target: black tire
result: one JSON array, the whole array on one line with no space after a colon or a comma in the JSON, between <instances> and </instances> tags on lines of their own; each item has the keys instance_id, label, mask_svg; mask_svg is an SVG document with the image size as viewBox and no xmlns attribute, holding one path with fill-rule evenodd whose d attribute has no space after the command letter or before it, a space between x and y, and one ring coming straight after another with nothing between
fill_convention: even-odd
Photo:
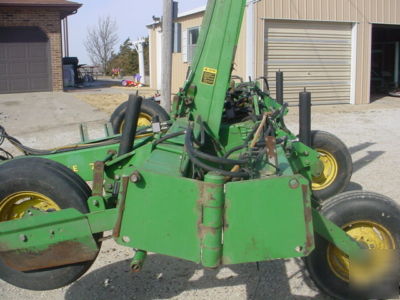
<instances>
[{"instance_id":1,"label":"black tire","mask_svg":"<svg viewBox=\"0 0 400 300\"><path fill-rule=\"evenodd\" d=\"M395 254L399 259L400 223L400 207L392 200L384 196L374 193L362 191L353 191L337 195L323 203L321 213L335 224L341 227L348 226L347 229L356 228L356 223L363 224L374 223L369 228L374 230L377 236L382 240L382 236L377 232L379 229L378 225L383 227L391 234L391 238L385 239L392 241L396 250ZM315 249L305 260L306 267L311 278L322 291L336 299L364 299L366 295L360 296L359 291L353 290L347 282L335 274L328 261L330 243L319 235L315 235ZM396 289L399 281L397 265L396 263L386 275L390 275L392 287ZM384 287L380 282L377 286L378 289ZM383 294L373 297L381 298ZM374 290L374 292L380 293L381 291ZM354 224L352 228L349 224ZM371 243L366 239L366 243Z\"/></svg>"},{"instance_id":2,"label":"black tire","mask_svg":"<svg viewBox=\"0 0 400 300\"><path fill-rule=\"evenodd\" d=\"M313 149L321 150L328 154L336 161L337 167L337 174L331 182L328 182L319 186L318 191L315 187L315 181L320 179L313 179L313 183L312 187L314 196L317 200L322 201L342 192L346 189L351 179L353 168L351 155L345 144L338 138L334 135L323 131L312 131L311 141L311 145Z\"/></svg>"},{"instance_id":3,"label":"black tire","mask_svg":"<svg viewBox=\"0 0 400 300\"><path fill-rule=\"evenodd\" d=\"M148 116L142 116L147 118L145 119L152 118L158 116L161 122L164 122L170 120L170 118L168 114L158 103L151 99L143 99L141 107L141 112ZM111 116L110 121L112 125L115 134L123 133L120 131L123 127L124 120L128 102L124 102L118 106L114 111Z\"/></svg>"},{"instance_id":4,"label":"black tire","mask_svg":"<svg viewBox=\"0 0 400 300\"><path fill-rule=\"evenodd\" d=\"M87 185L81 178L66 167L53 161L41 158L30 157L28 158L16 159L5 163L0 166L0 182L2 182L0 189L0 203L9 195L23 191L30 191L42 194L53 200L61 209L70 208L74 208L83 213L89 212L86 200L91 194L90 189ZM27 289L34 290L49 290L59 288L67 285L73 282L83 275L90 267L95 260L70 265L27 272L23 272L15 270L8 266L2 261L0 255L0 278L16 286ZM101 237L101 233L94 236L97 241Z\"/></svg>"}]
</instances>

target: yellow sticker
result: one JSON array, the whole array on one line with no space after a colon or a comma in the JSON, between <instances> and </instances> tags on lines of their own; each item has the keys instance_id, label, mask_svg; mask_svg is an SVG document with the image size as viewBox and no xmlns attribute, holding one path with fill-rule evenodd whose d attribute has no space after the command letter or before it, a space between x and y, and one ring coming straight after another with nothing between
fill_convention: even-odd
<instances>
[{"instance_id":1,"label":"yellow sticker","mask_svg":"<svg viewBox=\"0 0 400 300\"><path fill-rule=\"evenodd\" d=\"M217 70L212 68L206 67L203 69L203 73L202 77L201 82L208 85L214 85L215 83L217 72Z\"/></svg>"}]
</instances>

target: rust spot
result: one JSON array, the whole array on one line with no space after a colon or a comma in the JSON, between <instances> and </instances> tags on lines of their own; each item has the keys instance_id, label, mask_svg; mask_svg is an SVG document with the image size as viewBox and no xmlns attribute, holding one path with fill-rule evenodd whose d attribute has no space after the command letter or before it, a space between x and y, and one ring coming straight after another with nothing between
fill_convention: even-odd
<instances>
[{"instance_id":1,"label":"rust spot","mask_svg":"<svg viewBox=\"0 0 400 300\"><path fill-rule=\"evenodd\" d=\"M94 196L98 196L102 197L103 196L103 192L104 172L104 163L101 161L96 161L94 164L93 183L92 195Z\"/></svg>"},{"instance_id":2,"label":"rust spot","mask_svg":"<svg viewBox=\"0 0 400 300\"><path fill-rule=\"evenodd\" d=\"M120 202L118 206L118 215L116 223L113 229L113 234L112 234L114 238L119 238L122 224L122 220L125 208L125 206L127 191L129 181L129 177L125 176L122 179L122 193Z\"/></svg>"},{"instance_id":3,"label":"rust spot","mask_svg":"<svg viewBox=\"0 0 400 300\"><path fill-rule=\"evenodd\" d=\"M303 203L304 209L304 213L306 233L306 237L305 252L308 252L314 245L314 234L312 229L311 231L312 223L312 211L310 203L308 199L308 197L309 187L306 185L302 185Z\"/></svg>"},{"instance_id":4,"label":"rust spot","mask_svg":"<svg viewBox=\"0 0 400 300\"><path fill-rule=\"evenodd\" d=\"M85 244L77 241L65 241L50 246L47 250L40 251L18 250L2 251L0 255L1 259L5 264L14 269L20 271L30 271L61 266L71 264L95 260L99 250L89 247ZM5 247L0 246L3 250Z\"/></svg>"},{"instance_id":5,"label":"rust spot","mask_svg":"<svg viewBox=\"0 0 400 300\"><path fill-rule=\"evenodd\" d=\"M198 236L201 240L202 239L208 234L214 235L219 234L218 229L221 229L219 228L209 227L202 225L204 224L199 224L198 227Z\"/></svg>"},{"instance_id":6,"label":"rust spot","mask_svg":"<svg viewBox=\"0 0 400 300\"><path fill-rule=\"evenodd\" d=\"M268 136L265 138L266 144L266 150L269 162L270 162L275 165L279 164L278 163L278 159L276 149L276 138L272 136Z\"/></svg>"}]
</instances>

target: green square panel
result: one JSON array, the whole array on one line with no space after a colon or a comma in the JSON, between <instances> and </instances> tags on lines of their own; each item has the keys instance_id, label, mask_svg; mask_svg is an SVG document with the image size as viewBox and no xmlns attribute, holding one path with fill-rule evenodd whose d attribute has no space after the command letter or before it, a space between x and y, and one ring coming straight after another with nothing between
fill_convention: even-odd
<instances>
[{"instance_id":1,"label":"green square panel","mask_svg":"<svg viewBox=\"0 0 400 300\"><path fill-rule=\"evenodd\" d=\"M124 213L122 221L120 238L118 242L123 245L144 250L181 258L196 262L200 262L200 240L198 230L198 226L201 221L201 201L200 197L203 186L202 182L194 180L146 171L139 171L141 176L141 180L138 184L129 183Z\"/></svg>"},{"instance_id":2,"label":"green square panel","mask_svg":"<svg viewBox=\"0 0 400 300\"><path fill-rule=\"evenodd\" d=\"M223 264L230 264L261 261L283 258L305 256L313 250L313 234L309 190L307 180L300 176L282 176L265 179L229 183L226 187L225 212L225 226L223 240Z\"/></svg>"}]
</instances>

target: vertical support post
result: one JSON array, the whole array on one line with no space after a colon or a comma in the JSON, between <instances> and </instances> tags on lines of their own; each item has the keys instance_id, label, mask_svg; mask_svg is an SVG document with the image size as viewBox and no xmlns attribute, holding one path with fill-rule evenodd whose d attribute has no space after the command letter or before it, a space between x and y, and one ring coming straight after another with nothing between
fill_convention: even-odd
<instances>
[{"instance_id":1,"label":"vertical support post","mask_svg":"<svg viewBox=\"0 0 400 300\"><path fill-rule=\"evenodd\" d=\"M398 40L395 44L395 61L394 76L395 86L397 89L400 85L400 80L399 76L400 70L400 43Z\"/></svg>"},{"instance_id":2,"label":"vertical support post","mask_svg":"<svg viewBox=\"0 0 400 300\"><path fill-rule=\"evenodd\" d=\"M68 58L69 56L69 36L68 21L68 17L65 17L65 53Z\"/></svg>"},{"instance_id":3,"label":"vertical support post","mask_svg":"<svg viewBox=\"0 0 400 300\"><path fill-rule=\"evenodd\" d=\"M125 123L120 143L118 156L120 156L130 152L133 149L135 136L136 135L137 125L139 117L141 105L143 98L135 95L130 95L129 97L128 104L125 116Z\"/></svg>"},{"instance_id":4,"label":"vertical support post","mask_svg":"<svg viewBox=\"0 0 400 300\"><path fill-rule=\"evenodd\" d=\"M283 87L283 80L284 82L283 72L279 71L277 72L276 73L276 100L279 104L283 105L283 92L284 94Z\"/></svg>"},{"instance_id":5,"label":"vertical support post","mask_svg":"<svg viewBox=\"0 0 400 300\"><path fill-rule=\"evenodd\" d=\"M306 91L306 88L304 91L299 94L299 129L300 127L299 134L299 138L300 142L301 142L307 146L311 147L311 93Z\"/></svg>"},{"instance_id":6,"label":"vertical support post","mask_svg":"<svg viewBox=\"0 0 400 300\"><path fill-rule=\"evenodd\" d=\"M210 172L206 175L204 180L206 184L205 191L203 195L203 216L202 223L200 226L200 230L202 241L201 249L202 248L201 260L204 267L214 268L219 266L221 262L222 252L222 234L223 220L224 198L224 177L218 174Z\"/></svg>"},{"instance_id":7,"label":"vertical support post","mask_svg":"<svg viewBox=\"0 0 400 300\"><path fill-rule=\"evenodd\" d=\"M145 39L142 38L134 43L133 45L138 54L139 64L139 73L141 77L140 81L142 84L146 84L145 77L145 71L144 52L144 44L146 43Z\"/></svg>"},{"instance_id":8,"label":"vertical support post","mask_svg":"<svg viewBox=\"0 0 400 300\"><path fill-rule=\"evenodd\" d=\"M251 78L255 79L254 64L254 55L255 57L254 48L255 43L254 24L255 4L254 0L247 0L246 33L246 79Z\"/></svg>"},{"instance_id":9,"label":"vertical support post","mask_svg":"<svg viewBox=\"0 0 400 300\"><path fill-rule=\"evenodd\" d=\"M171 88L172 78L172 46L173 32L172 34L173 26L173 0L163 0L163 4L162 35L162 43L163 47L162 60L162 84L161 105L167 112L171 112Z\"/></svg>"}]
</instances>

